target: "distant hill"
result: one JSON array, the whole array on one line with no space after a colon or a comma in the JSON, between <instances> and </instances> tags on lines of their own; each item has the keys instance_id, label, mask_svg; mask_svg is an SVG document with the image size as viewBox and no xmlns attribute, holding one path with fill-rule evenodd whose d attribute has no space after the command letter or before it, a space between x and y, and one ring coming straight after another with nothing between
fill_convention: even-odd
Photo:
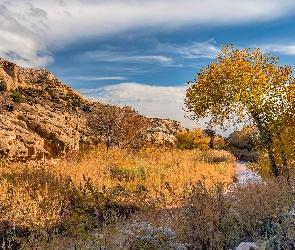
<instances>
[{"instance_id":1,"label":"distant hill","mask_svg":"<svg viewBox=\"0 0 295 250\"><path fill-rule=\"evenodd\" d=\"M52 73L45 69L22 68L13 63L5 61L0 59L0 156L8 157L11 160L19 161L35 159L57 157L62 157L68 154L78 152L81 147L85 145L94 145L104 138L97 138L97 129L93 126L89 126L89 121L93 119L107 105L102 103L88 101L80 94L68 86L61 83ZM156 118L148 118L149 125L145 131L148 139L156 139L160 143L173 143L175 134L185 129L180 122L171 120ZM116 114L120 116L120 108L116 106ZM99 116L95 118L99 121Z\"/></svg>"}]
</instances>

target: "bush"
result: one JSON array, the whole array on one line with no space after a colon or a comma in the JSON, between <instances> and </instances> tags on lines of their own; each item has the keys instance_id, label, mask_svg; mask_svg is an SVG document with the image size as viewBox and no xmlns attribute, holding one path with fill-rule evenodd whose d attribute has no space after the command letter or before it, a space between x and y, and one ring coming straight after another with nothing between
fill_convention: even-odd
<instances>
[{"instance_id":1,"label":"bush","mask_svg":"<svg viewBox=\"0 0 295 250\"><path fill-rule=\"evenodd\" d=\"M138 114L136 110L129 106L125 106L121 107L115 105L109 104L97 104L92 106L92 110L91 115L88 116L87 125L94 130L96 139L98 143L102 143L106 145L107 151L112 148L118 148L125 149L125 148L138 150L146 144L147 140L146 136L149 123L147 118L143 116Z\"/></svg>"},{"instance_id":2,"label":"bush","mask_svg":"<svg viewBox=\"0 0 295 250\"><path fill-rule=\"evenodd\" d=\"M5 82L0 82L0 91L6 91L7 90L7 86Z\"/></svg>"},{"instance_id":3,"label":"bush","mask_svg":"<svg viewBox=\"0 0 295 250\"><path fill-rule=\"evenodd\" d=\"M212 140L212 144L214 145L212 145L214 149L220 149L224 148L225 144L225 141L223 137L221 137L217 136L219 137L214 137Z\"/></svg>"},{"instance_id":4,"label":"bush","mask_svg":"<svg viewBox=\"0 0 295 250\"><path fill-rule=\"evenodd\" d=\"M181 149L199 149L204 150L209 149L209 144L211 140L211 138L205 135L201 129L199 128L195 128L189 131L185 131L181 132L176 135L176 145Z\"/></svg>"},{"instance_id":5,"label":"bush","mask_svg":"<svg viewBox=\"0 0 295 250\"><path fill-rule=\"evenodd\" d=\"M22 94L20 92L14 91L16 92L13 92L12 96L11 96L14 102L17 103L21 103L23 99Z\"/></svg>"},{"instance_id":6,"label":"bush","mask_svg":"<svg viewBox=\"0 0 295 250\"><path fill-rule=\"evenodd\" d=\"M238 185L234 187L225 195L221 186L216 185L216 188L208 189L200 182L196 185L192 185L189 189L191 193L183 212L179 214L177 229L180 233L181 242L189 243L190 249L210 249L214 250L221 249L234 249L243 240L259 242L263 245L267 243L267 249L295 249L293 248L280 248L277 246L293 246L295 233L293 213L294 194L291 186L287 181L283 180L277 181L267 180L263 183L252 183L245 185Z\"/></svg>"},{"instance_id":7,"label":"bush","mask_svg":"<svg viewBox=\"0 0 295 250\"><path fill-rule=\"evenodd\" d=\"M229 135L228 139L227 140L227 145L230 147L234 147L234 148L251 150L255 149L258 145L258 132L256 128L250 125L245 127L241 130L235 131Z\"/></svg>"},{"instance_id":8,"label":"bush","mask_svg":"<svg viewBox=\"0 0 295 250\"><path fill-rule=\"evenodd\" d=\"M179 240L174 224L177 228L177 223L166 225L141 221L135 225L143 225L134 230L128 223L141 214L149 216L163 208L169 206L178 207L187 196L190 183L195 183L200 179L204 180L204 185L209 188L217 182L231 182L234 169L231 155L226 152L190 150L181 150L174 148L157 148L138 151L121 150L117 149L106 152L104 146L91 151L85 151L78 161L61 161L57 164L48 162L32 162L28 164L15 164L7 162L5 158L0 158L0 220L8 222L2 235L0 230L0 243L5 242L6 246L19 243L23 249L99 249L103 246L107 249L121 249L115 245L127 240L126 245L133 249L184 249L183 241ZM134 233L129 235L125 229L122 236L115 230L116 225L125 226ZM227 163L221 162L227 154ZM160 224L163 218L157 216ZM125 220L134 214L131 219Z\"/></svg>"},{"instance_id":9,"label":"bush","mask_svg":"<svg viewBox=\"0 0 295 250\"><path fill-rule=\"evenodd\" d=\"M216 133L217 132L209 128L207 128L203 130L204 134L209 137L211 139L209 144L210 148L216 149L220 149L224 148L225 144L225 140L224 139L221 135Z\"/></svg>"}]
</instances>

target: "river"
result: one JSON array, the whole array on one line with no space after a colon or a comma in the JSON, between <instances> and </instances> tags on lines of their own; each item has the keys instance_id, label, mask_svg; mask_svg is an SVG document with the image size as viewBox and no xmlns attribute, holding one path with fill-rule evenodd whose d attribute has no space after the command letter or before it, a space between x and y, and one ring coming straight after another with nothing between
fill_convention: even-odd
<instances>
[{"instance_id":1,"label":"river","mask_svg":"<svg viewBox=\"0 0 295 250\"><path fill-rule=\"evenodd\" d=\"M235 176L237 181L236 182L240 184L244 184L252 182L262 181L262 178L256 173L248 169L248 163L243 161L237 161L236 164L236 176Z\"/></svg>"}]
</instances>

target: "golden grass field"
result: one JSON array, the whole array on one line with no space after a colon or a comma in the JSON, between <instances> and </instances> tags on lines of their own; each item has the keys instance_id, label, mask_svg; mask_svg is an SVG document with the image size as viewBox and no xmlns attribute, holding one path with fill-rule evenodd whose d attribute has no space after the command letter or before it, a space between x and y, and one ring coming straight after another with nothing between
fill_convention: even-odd
<instances>
[{"instance_id":1,"label":"golden grass field","mask_svg":"<svg viewBox=\"0 0 295 250\"><path fill-rule=\"evenodd\" d=\"M235 173L234 164L234 157L224 151L208 151L168 149L164 148L148 148L132 154L122 150L115 150L107 152L103 147L85 153L79 156L78 160L74 159L67 161L60 160L49 162L32 162L28 164L3 164L0 170L1 178L0 194L1 210L5 215L4 219L29 226L37 225L44 226L48 223L58 221L61 208L64 204L65 187L67 187L69 178L74 187L78 188L89 179L94 188L100 191L120 186L130 198L129 202L136 198L137 194L144 191L151 198L150 202L160 196L171 200L169 205L179 201L179 197L186 193L189 185L200 180L209 188L218 183L230 183ZM165 205L160 203L159 207Z\"/></svg>"},{"instance_id":2,"label":"golden grass field","mask_svg":"<svg viewBox=\"0 0 295 250\"><path fill-rule=\"evenodd\" d=\"M275 226L278 232L283 234L288 229L288 235L294 235L294 228L290 223L280 224L279 219L282 214L287 214L294 201L293 182L266 180L262 183L256 183L243 186L237 185L230 195L223 191L232 184L235 173L235 158L230 153L220 150L184 150L168 148L145 148L136 153L123 150L111 150L107 152L103 146L67 159L14 164L1 160L0 165L0 236L3 249L153 249L228 249L246 238L263 242L265 235L263 230L270 225Z\"/></svg>"}]
</instances>

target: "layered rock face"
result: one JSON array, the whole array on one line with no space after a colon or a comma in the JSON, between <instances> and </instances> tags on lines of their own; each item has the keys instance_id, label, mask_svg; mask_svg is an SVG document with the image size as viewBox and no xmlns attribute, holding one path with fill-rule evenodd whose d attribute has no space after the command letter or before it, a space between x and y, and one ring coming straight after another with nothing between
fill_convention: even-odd
<instances>
[{"instance_id":1,"label":"layered rock face","mask_svg":"<svg viewBox=\"0 0 295 250\"><path fill-rule=\"evenodd\" d=\"M79 112L73 112L72 105L76 103L88 103L79 93L74 91L69 87L63 84L48 71L44 69L24 69L12 63L0 60L0 89L2 85L2 91L0 91L0 154L6 156L12 160L22 160L39 159L45 157L56 157L61 156L71 151L78 151L81 132L86 126L86 120L79 116ZM23 100L15 101L13 95L20 96Z\"/></svg>"},{"instance_id":2,"label":"layered rock face","mask_svg":"<svg viewBox=\"0 0 295 250\"><path fill-rule=\"evenodd\" d=\"M66 112L54 111L48 107L43 107L39 104L33 105L29 105L25 103L22 103L14 106L14 110L9 112L3 112L0 115L0 154L7 155L10 159L23 160L36 159L44 157L57 157L65 154L70 151L79 151L80 130L76 129L79 124L83 124L83 120L78 119L71 114Z\"/></svg>"},{"instance_id":3,"label":"layered rock face","mask_svg":"<svg viewBox=\"0 0 295 250\"><path fill-rule=\"evenodd\" d=\"M87 125L87 119L92 115L91 110L100 106L92 102L88 101L81 95L62 83L48 71L44 69L26 69L9 62L0 59L0 156L8 157L11 160L24 161L28 160L63 156L71 152L78 152L82 144L93 144L93 131ZM153 118L149 120L151 125L148 131L149 136L157 139L160 143L165 141L174 144L174 135L184 129L181 123L171 120Z\"/></svg>"}]
</instances>

